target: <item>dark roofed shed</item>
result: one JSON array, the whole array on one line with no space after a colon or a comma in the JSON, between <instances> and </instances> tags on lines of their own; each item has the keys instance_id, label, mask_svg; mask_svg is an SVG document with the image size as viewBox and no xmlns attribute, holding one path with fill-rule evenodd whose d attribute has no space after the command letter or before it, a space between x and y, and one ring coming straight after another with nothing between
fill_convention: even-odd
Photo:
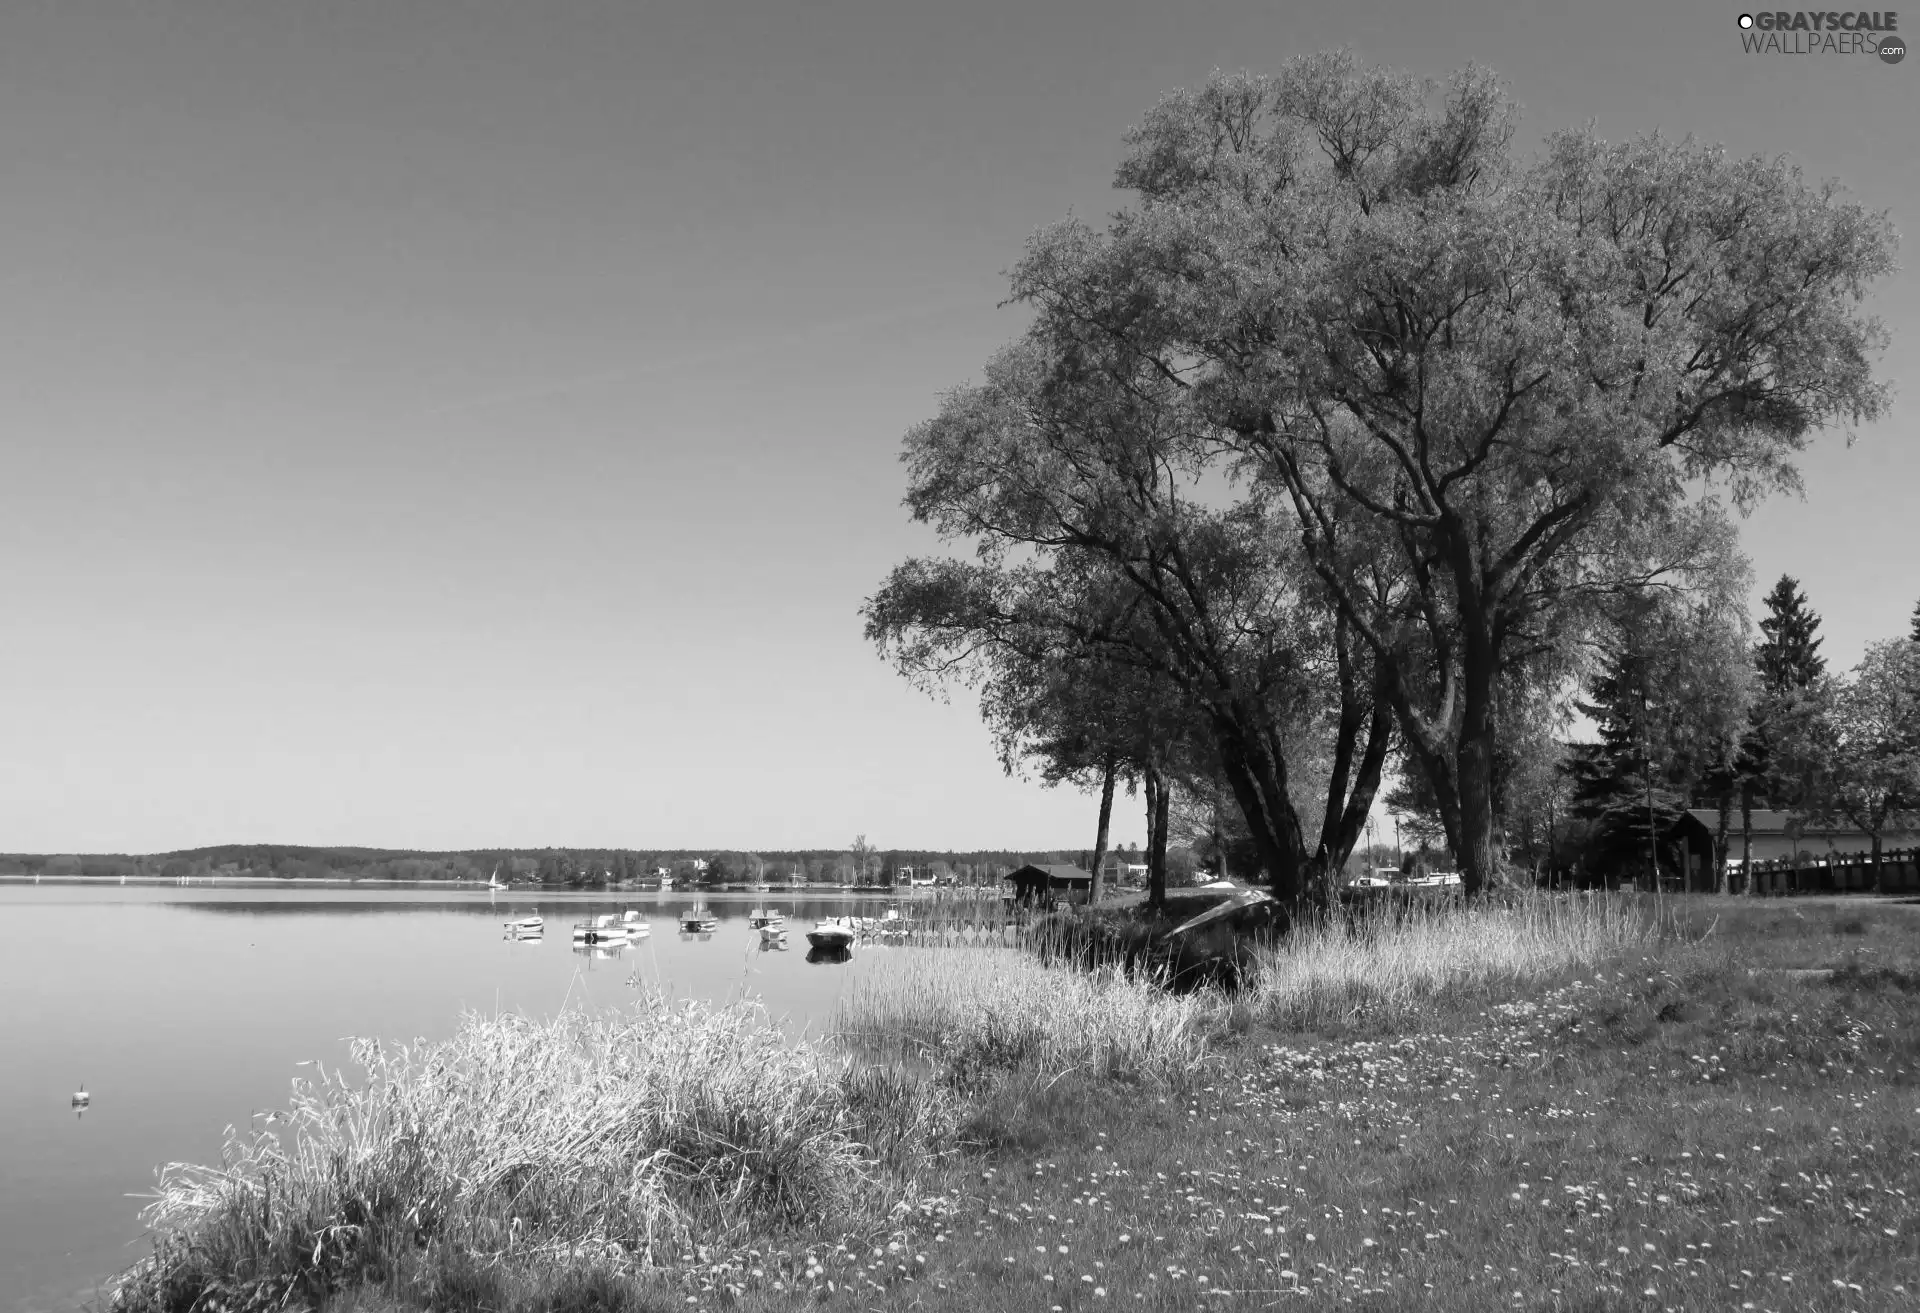
<instances>
[{"instance_id":1,"label":"dark roofed shed","mask_svg":"<svg viewBox=\"0 0 1920 1313\"><path fill-rule=\"evenodd\" d=\"M1028 864L1017 869L1005 878L1014 886L1014 896L1017 901L1026 902L1049 897L1086 898L1091 893L1092 875L1076 866L1057 864Z\"/></svg>"}]
</instances>

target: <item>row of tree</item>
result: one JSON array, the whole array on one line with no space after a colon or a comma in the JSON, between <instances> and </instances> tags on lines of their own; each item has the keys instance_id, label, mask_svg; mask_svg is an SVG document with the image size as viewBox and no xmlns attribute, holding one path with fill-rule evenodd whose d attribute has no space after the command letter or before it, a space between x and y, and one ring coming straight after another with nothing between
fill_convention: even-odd
<instances>
[{"instance_id":1,"label":"row of tree","mask_svg":"<svg viewBox=\"0 0 1920 1313\"><path fill-rule=\"evenodd\" d=\"M1363 830L1384 779L1400 778L1404 804L1434 817L1472 892L1503 879L1516 776L1538 765L1611 637L1665 625L1649 642L1738 644L1726 623L1745 584L1729 510L1794 482L1793 456L1819 428L1878 417L1887 398L1870 365L1885 336L1859 300L1894 264L1891 225L1785 164L1653 136L1611 145L1587 130L1557 133L1530 159L1512 151L1517 112L1491 73L1469 66L1442 89L1338 52L1292 61L1277 76L1223 75L1164 99L1132 132L1115 182L1135 199L1102 229L1074 220L1042 229L1011 276L1032 326L905 437L909 511L966 554L904 561L863 607L867 635L904 675L932 689L971 684L1006 764L1098 792L1102 851L1116 786L1145 794L1153 896L1164 893L1164 851L1181 805L1222 853L1241 836L1279 898L1326 897Z\"/></svg>"},{"instance_id":2,"label":"row of tree","mask_svg":"<svg viewBox=\"0 0 1920 1313\"><path fill-rule=\"evenodd\" d=\"M1727 891L1731 855L1749 861L1755 807L1783 811L1801 823L1856 830L1867 836L1876 870L1886 833L1913 825L1920 806L1920 604L1907 635L1872 643L1853 670L1835 677L1821 654L1820 620L1796 580L1784 575L1765 598L1759 639L1749 648L1724 627L1676 635L1672 618L1649 610L1619 631L1580 707L1597 727L1597 742L1566 745L1524 807L1536 846L1545 820L1544 860L1557 861L1552 808L1557 800L1576 840L1592 870L1655 870L1682 807L1711 808L1718 814L1714 846L1718 888Z\"/></svg>"}]
</instances>

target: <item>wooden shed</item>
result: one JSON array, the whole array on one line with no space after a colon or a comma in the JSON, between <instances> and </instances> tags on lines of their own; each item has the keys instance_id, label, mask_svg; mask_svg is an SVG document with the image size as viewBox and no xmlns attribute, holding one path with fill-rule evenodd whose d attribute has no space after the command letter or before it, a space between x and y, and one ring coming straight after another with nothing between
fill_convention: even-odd
<instances>
[{"instance_id":1,"label":"wooden shed","mask_svg":"<svg viewBox=\"0 0 1920 1313\"><path fill-rule=\"evenodd\" d=\"M1005 878L1013 887L1013 901L1021 903L1045 902L1054 899L1070 901L1086 901L1091 895L1092 874L1075 866L1056 864L1039 865L1029 864L1016 869Z\"/></svg>"}]
</instances>

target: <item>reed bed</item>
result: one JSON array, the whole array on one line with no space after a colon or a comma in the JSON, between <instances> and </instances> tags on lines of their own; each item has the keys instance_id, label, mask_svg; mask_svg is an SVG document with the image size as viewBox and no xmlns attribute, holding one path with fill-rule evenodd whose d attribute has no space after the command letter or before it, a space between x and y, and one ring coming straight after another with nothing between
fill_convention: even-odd
<instances>
[{"instance_id":1,"label":"reed bed","mask_svg":"<svg viewBox=\"0 0 1920 1313\"><path fill-rule=\"evenodd\" d=\"M1205 1049L1205 1019L1219 1008L1212 996L1172 996L1152 982L1109 967L1077 972L1049 966L1022 949L985 947L956 951L936 949L868 957L842 997L835 1025L837 1035L869 1053L904 1054L930 1062L944 1082L960 1090L977 1089L997 1073L1023 1068L1163 1083L1181 1082L1199 1065Z\"/></svg>"},{"instance_id":2,"label":"reed bed","mask_svg":"<svg viewBox=\"0 0 1920 1313\"><path fill-rule=\"evenodd\" d=\"M393 1270L396 1260L438 1246L486 1259L637 1270L746 1229L828 1223L874 1207L872 1142L934 1133L925 1105L815 1046L789 1044L757 1005L669 1007L656 998L630 1011L564 1013L550 1021L471 1015L449 1040L407 1047L360 1041L353 1051L364 1081L326 1074L298 1083L281 1132L232 1133L222 1166L168 1165L146 1213L156 1252L120 1283L117 1308L260 1307L274 1296L320 1296L350 1281ZM868 1102L879 1102L880 1129L868 1125Z\"/></svg>"},{"instance_id":3,"label":"reed bed","mask_svg":"<svg viewBox=\"0 0 1920 1313\"><path fill-rule=\"evenodd\" d=\"M1506 905L1433 904L1402 908L1397 915L1336 913L1322 922L1298 924L1286 939L1254 947L1254 969L1248 974L1245 1005L1265 1021L1284 1028L1302 1028L1364 1016L1386 1019L1409 1013L1445 996L1511 987L1572 970L1587 970L1652 942L1655 929L1631 899L1601 894L1526 896Z\"/></svg>"}]
</instances>

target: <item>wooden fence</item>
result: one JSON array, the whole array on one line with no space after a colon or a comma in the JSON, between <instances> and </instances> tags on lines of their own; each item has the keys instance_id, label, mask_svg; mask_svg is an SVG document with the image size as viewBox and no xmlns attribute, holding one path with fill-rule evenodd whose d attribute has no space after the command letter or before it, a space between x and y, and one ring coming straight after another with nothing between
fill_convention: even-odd
<instances>
[{"instance_id":1,"label":"wooden fence","mask_svg":"<svg viewBox=\"0 0 1920 1313\"><path fill-rule=\"evenodd\" d=\"M1848 853L1821 857L1811 854L1751 863L1752 892L1758 895L1773 896L1812 893L1868 892L1876 890L1876 877L1870 854ZM1920 849L1882 851L1881 890L1888 893L1920 894Z\"/></svg>"}]
</instances>

